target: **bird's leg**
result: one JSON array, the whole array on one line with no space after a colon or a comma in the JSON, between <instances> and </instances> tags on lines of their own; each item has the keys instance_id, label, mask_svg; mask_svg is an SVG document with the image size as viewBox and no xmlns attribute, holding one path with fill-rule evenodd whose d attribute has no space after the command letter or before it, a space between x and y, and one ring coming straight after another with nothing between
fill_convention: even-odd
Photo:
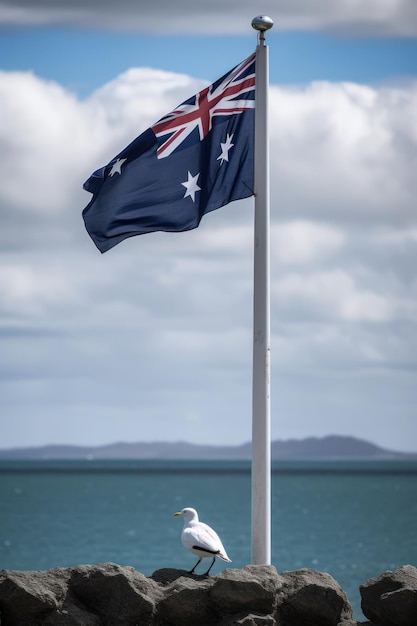
<instances>
[{"instance_id":1,"label":"bird's leg","mask_svg":"<svg viewBox=\"0 0 417 626\"><path fill-rule=\"evenodd\" d=\"M214 564L215 560L215 558L214 556L211 564L207 571L206 571L204 575L209 575L209 573Z\"/></svg>"},{"instance_id":2,"label":"bird's leg","mask_svg":"<svg viewBox=\"0 0 417 626\"><path fill-rule=\"evenodd\" d=\"M201 562L202 558L200 557L199 559L192 569L192 570L189 571L190 574L194 573L194 571L200 562Z\"/></svg>"}]
</instances>

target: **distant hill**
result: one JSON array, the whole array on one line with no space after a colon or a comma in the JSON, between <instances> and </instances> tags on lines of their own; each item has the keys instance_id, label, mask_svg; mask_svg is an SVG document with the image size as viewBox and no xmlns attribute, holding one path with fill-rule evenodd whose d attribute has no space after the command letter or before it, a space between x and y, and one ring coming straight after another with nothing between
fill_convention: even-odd
<instances>
[{"instance_id":1,"label":"distant hill","mask_svg":"<svg viewBox=\"0 0 417 626\"><path fill-rule=\"evenodd\" d=\"M36 447L5 449L0 449L0 459L31 460L62 459L191 459L224 460L250 459L251 453L251 444L247 443L236 446L213 446L193 444L181 441L177 442L148 442L126 443L121 442L97 447L64 445L51 445ZM409 458L417 458L417 454L408 454L384 449L372 443L353 437L331 435L320 438L312 437L304 439L276 440L271 443L272 459L373 459L377 460Z\"/></svg>"}]
</instances>

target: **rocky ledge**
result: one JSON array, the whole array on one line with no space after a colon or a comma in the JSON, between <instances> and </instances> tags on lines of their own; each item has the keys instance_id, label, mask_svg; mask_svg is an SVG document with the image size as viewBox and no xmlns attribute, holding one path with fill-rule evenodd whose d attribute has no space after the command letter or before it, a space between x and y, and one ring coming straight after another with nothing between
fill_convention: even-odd
<instances>
[{"instance_id":1,"label":"rocky ledge","mask_svg":"<svg viewBox=\"0 0 417 626\"><path fill-rule=\"evenodd\" d=\"M351 608L346 595L337 582L328 574L306 569L278 574L274 566L248 566L241 569L228 569L213 577L191 575L183 570L161 569L148 578L131 567L124 567L110 563L37 571L0 571L0 626L131 626L142 625L169 626L229 626L233 625L294 626L355 626ZM363 612L370 621L364 624L383 626L417 626L417 569L409 564L364 583L360 588Z\"/></svg>"}]
</instances>

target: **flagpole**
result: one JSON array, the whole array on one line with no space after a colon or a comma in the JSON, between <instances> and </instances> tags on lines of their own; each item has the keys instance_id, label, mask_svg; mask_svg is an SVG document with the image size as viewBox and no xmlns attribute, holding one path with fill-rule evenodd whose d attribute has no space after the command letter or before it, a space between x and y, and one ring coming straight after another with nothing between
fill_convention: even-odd
<instances>
[{"instance_id":1,"label":"flagpole","mask_svg":"<svg viewBox=\"0 0 417 626\"><path fill-rule=\"evenodd\" d=\"M268 16L258 16L252 20L252 27L258 31L258 42L256 50L256 90L255 113L255 165L254 178L255 190L254 251L253 345L252 445L252 564L271 564L271 473L270 430L270 259L269 226L270 217L269 184L268 102L268 48L265 41L265 31L273 26L273 21Z\"/></svg>"}]
</instances>

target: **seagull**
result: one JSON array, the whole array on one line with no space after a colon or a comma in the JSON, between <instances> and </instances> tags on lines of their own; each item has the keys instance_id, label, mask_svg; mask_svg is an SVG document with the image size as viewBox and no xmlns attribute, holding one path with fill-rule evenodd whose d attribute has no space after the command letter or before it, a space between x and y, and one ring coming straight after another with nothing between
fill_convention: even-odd
<instances>
[{"instance_id":1,"label":"seagull","mask_svg":"<svg viewBox=\"0 0 417 626\"><path fill-rule=\"evenodd\" d=\"M194 571L203 558L212 558L212 563L204 575L208 575L217 557L227 562L231 562L219 537L215 531L208 525L199 521L199 518L196 510L192 508L184 508L182 511L174 513L175 516L182 516L184 520L184 526L182 532L181 538L183 545L199 558L197 562L189 573L194 573Z\"/></svg>"}]
</instances>

